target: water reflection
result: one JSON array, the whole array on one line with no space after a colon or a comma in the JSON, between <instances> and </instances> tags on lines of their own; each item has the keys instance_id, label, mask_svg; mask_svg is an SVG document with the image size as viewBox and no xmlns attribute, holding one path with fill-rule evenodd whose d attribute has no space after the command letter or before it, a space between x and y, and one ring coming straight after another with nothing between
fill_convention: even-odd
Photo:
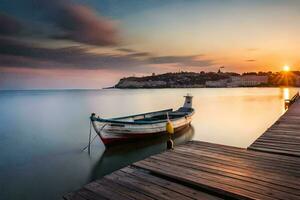
<instances>
[{"instance_id":1,"label":"water reflection","mask_svg":"<svg viewBox=\"0 0 300 200\"><path fill-rule=\"evenodd\" d=\"M284 100L289 100L291 98L290 93L290 88L283 88L283 94Z\"/></svg>"},{"instance_id":2,"label":"water reflection","mask_svg":"<svg viewBox=\"0 0 300 200\"><path fill-rule=\"evenodd\" d=\"M94 180L103 176L115 170L119 169L139 160L166 150L168 137L167 135L164 136L150 139L140 142L132 142L128 144L124 144L107 148L99 160L93 168L90 176L90 180ZM175 134L172 138L175 146L186 142L192 140L195 133L193 128L195 127L191 126Z\"/></svg>"}]
</instances>

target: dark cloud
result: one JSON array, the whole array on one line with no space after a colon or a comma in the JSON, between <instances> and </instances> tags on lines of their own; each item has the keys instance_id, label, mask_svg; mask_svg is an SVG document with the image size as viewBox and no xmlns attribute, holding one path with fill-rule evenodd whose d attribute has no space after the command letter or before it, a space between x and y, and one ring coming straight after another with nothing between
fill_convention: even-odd
<instances>
[{"instance_id":1,"label":"dark cloud","mask_svg":"<svg viewBox=\"0 0 300 200\"><path fill-rule=\"evenodd\" d=\"M14 17L0 13L0 35L11 36L19 34L29 37L36 38L36 37L43 38L48 37L56 39L60 39L69 40L81 43L100 46L111 46L119 43L118 31L116 22L115 22L100 15L91 8L74 2L75 1L61 0L27 0L28 5L23 7L21 11L31 16L27 20L26 18L22 24ZM32 16L32 11L35 10L35 15Z\"/></svg>"},{"instance_id":2,"label":"dark cloud","mask_svg":"<svg viewBox=\"0 0 300 200\"><path fill-rule=\"evenodd\" d=\"M16 35L20 33L21 33L22 29L22 24L15 18L11 16L1 13L0 14L0 35L5 36L9 36Z\"/></svg>"},{"instance_id":3,"label":"dark cloud","mask_svg":"<svg viewBox=\"0 0 300 200\"><path fill-rule=\"evenodd\" d=\"M10 39L6 39L0 38L0 67L38 68L57 69L115 69L138 70L140 69L136 67L144 63L128 55L101 54L97 54L88 52L89 49L78 46L73 46L65 48L49 48L39 47L26 43Z\"/></svg>"},{"instance_id":4,"label":"dark cloud","mask_svg":"<svg viewBox=\"0 0 300 200\"><path fill-rule=\"evenodd\" d=\"M135 53L132 53L127 55L134 57L146 57L152 55L150 53L146 52L139 52Z\"/></svg>"},{"instance_id":5,"label":"dark cloud","mask_svg":"<svg viewBox=\"0 0 300 200\"><path fill-rule=\"evenodd\" d=\"M117 48L116 50L127 53L131 56L134 57L145 57L150 56L152 55L148 52L139 52L135 50L127 48Z\"/></svg>"},{"instance_id":6,"label":"dark cloud","mask_svg":"<svg viewBox=\"0 0 300 200\"><path fill-rule=\"evenodd\" d=\"M54 36L54 38L61 39L65 39L88 44L94 45L105 46L116 45L118 42L118 37L116 25L113 21L109 20L102 16L98 15L95 11L90 8L86 6L72 3L68 1L59 1L51 1L51 4L47 3L44 5L50 5L45 8L46 10L47 20L52 23L61 30L61 33Z\"/></svg>"},{"instance_id":7,"label":"dark cloud","mask_svg":"<svg viewBox=\"0 0 300 200\"><path fill-rule=\"evenodd\" d=\"M135 50L127 48L118 48L117 50L124 52L131 53L137 52Z\"/></svg>"},{"instance_id":8,"label":"dark cloud","mask_svg":"<svg viewBox=\"0 0 300 200\"><path fill-rule=\"evenodd\" d=\"M247 62L256 62L256 60L252 59L248 59L250 60L244 60Z\"/></svg>"},{"instance_id":9,"label":"dark cloud","mask_svg":"<svg viewBox=\"0 0 300 200\"><path fill-rule=\"evenodd\" d=\"M200 59L198 58L204 55L198 55L196 56L168 56L150 57L148 60L149 63L156 64L168 64L177 63L181 65L190 66L200 66L198 67L205 66L209 66L214 64L213 60L205 59Z\"/></svg>"},{"instance_id":10,"label":"dark cloud","mask_svg":"<svg viewBox=\"0 0 300 200\"><path fill-rule=\"evenodd\" d=\"M149 53L145 52L140 52L123 54L113 53L115 54L99 53L92 53L88 47L73 46L62 48L47 48L34 45L26 42L13 39L3 38L0 37L0 68L5 67L43 69L105 69L142 72L147 72L151 70L148 64L176 64L189 67L190 66L195 66L199 67L204 66L208 66L214 64L212 60L207 60L205 59L199 60L199 56L160 56L162 57L153 56Z\"/></svg>"}]
</instances>

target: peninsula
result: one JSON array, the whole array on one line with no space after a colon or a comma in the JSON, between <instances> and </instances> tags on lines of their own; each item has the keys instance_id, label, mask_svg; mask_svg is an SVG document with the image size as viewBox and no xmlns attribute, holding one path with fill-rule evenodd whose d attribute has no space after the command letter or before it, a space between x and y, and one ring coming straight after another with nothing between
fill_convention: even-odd
<instances>
[{"instance_id":1,"label":"peninsula","mask_svg":"<svg viewBox=\"0 0 300 200\"><path fill-rule=\"evenodd\" d=\"M120 79L118 83L113 88L192 88L215 87L266 87L289 86L300 86L300 71L278 72L249 72L241 74L236 73L232 72L203 72L203 71L199 73L195 72L189 72L167 73L163 74L139 77L127 77Z\"/></svg>"}]
</instances>

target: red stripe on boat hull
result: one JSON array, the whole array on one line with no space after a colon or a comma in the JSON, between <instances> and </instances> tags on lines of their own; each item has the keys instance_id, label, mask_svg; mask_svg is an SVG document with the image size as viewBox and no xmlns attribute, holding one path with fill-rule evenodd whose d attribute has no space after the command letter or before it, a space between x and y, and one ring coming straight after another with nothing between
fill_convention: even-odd
<instances>
[{"instance_id":1,"label":"red stripe on boat hull","mask_svg":"<svg viewBox=\"0 0 300 200\"><path fill-rule=\"evenodd\" d=\"M120 143L136 140L137 141L143 138L151 137L155 137L162 136L168 133L165 131L161 132L154 133L136 134L130 134L132 135L127 134L125 137L115 138L104 138L99 135L101 139L105 146L108 146ZM174 132L176 133L190 126L190 124L186 124L186 125L176 128L175 128Z\"/></svg>"}]
</instances>

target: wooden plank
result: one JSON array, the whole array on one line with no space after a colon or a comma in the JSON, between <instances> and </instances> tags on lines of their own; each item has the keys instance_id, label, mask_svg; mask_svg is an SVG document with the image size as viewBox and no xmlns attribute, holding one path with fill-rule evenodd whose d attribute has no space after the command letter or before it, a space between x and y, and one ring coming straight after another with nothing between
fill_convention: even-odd
<instances>
[{"instance_id":1,"label":"wooden plank","mask_svg":"<svg viewBox=\"0 0 300 200\"><path fill-rule=\"evenodd\" d=\"M279 154L293 156L300 157L300 154L296 152L291 151L284 149L276 149L268 147L264 147L266 148L262 147L254 146L248 149L257 151L266 152Z\"/></svg>"},{"instance_id":2,"label":"wooden plank","mask_svg":"<svg viewBox=\"0 0 300 200\"><path fill-rule=\"evenodd\" d=\"M261 166L257 165L252 166L248 165L240 165L240 163L232 162L225 160L215 159L215 160L202 157L193 158L189 157L185 154L181 155L177 153L172 153L172 155L167 154L163 155L163 154L158 156L164 158L170 157L171 160L174 156L174 158L179 159L190 161L198 165L202 165L208 167L217 167L221 169L219 170L232 170L234 174L235 173L239 174L241 173L246 174L247 177L248 175L255 171L259 176L255 179L260 179L266 177L271 180L274 181L278 180L280 183L278 184L292 183L300 186L300 184L298 178L294 177L294 173L287 173L283 177L279 176L281 175L273 177L278 171L265 170L261 170ZM236 171L235 169L237 165L239 166L240 170L241 171ZM291 179L286 180L284 179L288 176L286 175L290 175ZM280 169L284 171L284 168Z\"/></svg>"},{"instance_id":3,"label":"wooden plank","mask_svg":"<svg viewBox=\"0 0 300 200\"><path fill-rule=\"evenodd\" d=\"M160 199L169 200L167 199L184 200L200 199L203 200L221 200L222 198L182 185L150 174L143 170L130 167L126 167L91 183L76 191L71 193L64 196L64 199L69 200L86 200L109 199L143 199L147 200Z\"/></svg>"},{"instance_id":4,"label":"wooden plank","mask_svg":"<svg viewBox=\"0 0 300 200\"><path fill-rule=\"evenodd\" d=\"M116 179L117 181L111 179L110 176L103 177L105 178L95 181L100 184L102 186L103 184L107 185L115 191L117 191L122 194L128 196L129 198L138 199L152 200L155 199L148 195L147 195L141 191L131 190L133 189L129 188L128 187L121 184L120 183L118 180L119 179Z\"/></svg>"},{"instance_id":5,"label":"wooden plank","mask_svg":"<svg viewBox=\"0 0 300 200\"><path fill-rule=\"evenodd\" d=\"M210 191L223 195L228 198L228 197L240 199L275 199L270 197L257 193L257 191L249 190L244 185L240 186L236 180L224 177L213 176L206 173L199 173L199 171L190 169L184 169L180 167L176 166L169 165L164 163L152 163L145 160L134 165L146 169L147 169L157 174L173 178L177 181L183 182L187 184L193 185L195 187L204 188Z\"/></svg>"},{"instance_id":6,"label":"wooden plank","mask_svg":"<svg viewBox=\"0 0 300 200\"><path fill-rule=\"evenodd\" d=\"M75 192L74 191L72 198L69 199L75 200L73 199L80 200L84 199L87 200L103 200L108 199L101 196L100 196L91 191L87 190L83 188L79 190Z\"/></svg>"},{"instance_id":7,"label":"wooden plank","mask_svg":"<svg viewBox=\"0 0 300 200\"><path fill-rule=\"evenodd\" d=\"M241 170L237 171L235 167L229 167L225 165L224 166L215 164L210 162L204 163L187 160L182 159L180 166L187 167L195 169L201 169L201 171L204 171L209 173L214 174L225 176L240 180L243 182L252 183L258 186L260 186L260 188L265 187L271 188L282 191L286 191L291 193L293 194L300 195L300 191L294 190L299 188L300 187L299 183L295 182L296 184L297 185L290 183L292 182L285 182L285 179L278 180L274 179L271 178L270 173L265 175L257 173L258 176L254 177L249 175L254 173L254 171L250 172L249 170L248 175L246 170ZM171 164L175 164L171 162L176 162L176 157L172 158L170 156L167 162ZM164 162L168 158L155 158L159 161ZM274 172L273 176L277 175Z\"/></svg>"},{"instance_id":8,"label":"wooden plank","mask_svg":"<svg viewBox=\"0 0 300 200\"><path fill-rule=\"evenodd\" d=\"M179 199L188 200L192 199L182 194L176 192L172 192L155 184L143 181L137 178L130 176L125 173L121 171L117 171L106 178L117 181L124 186L128 187L132 190L141 192L146 195L151 197L154 199L166 199L164 200L173 199Z\"/></svg>"},{"instance_id":9,"label":"wooden plank","mask_svg":"<svg viewBox=\"0 0 300 200\"><path fill-rule=\"evenodd\" d=\"M299 166L299 159L295 159L287 156L283 156L274 154L266 154L262 152L247 151L246 149L239 148L226 146L218 145L212 145L201 141L201 145L197 144L197 142L194 146L193 143L189 143L188 142L187 147L191 147L199 150L199 151L203 150L203 146L205 146L205 150L214 151L216 152L216 156L218 156L218 154L231 154L229 155L233 158L237 158L238 159L242 157L247 159L248 160L254 160L252 161L259 160L267 160L271 162L285 162L285 164Z\"/></svg>"},{"instance_id":10,"label":"wooden plank","mask_svg":"<svg viewBox=\"0 0 300 200\"><path fill-rule=\"evenodd\" d=\"M211 166L204 167L200 165L197 165L190 163L181 162L177 164L175 168L174 166L176 162L172 163L168 162L161 159L153 160L155 159L147 159L144 161L142 161L142 164L150 165L159 165L163 168L167 168L170 170L174 170L178 168L176 167L181 167L186 170L197 171L196 176L193 176L193 179L196 179L200 177L209 180L219 179L216 181L221 181L225 185L233 186L242 190L246 190L251 191L263 196L266 191L272 193L269 198L279 198L296 199L296 197L300 195L298 190L300 187L294 188L289 188L286 184L286 186L275 184L271 182L265 182L265 180L258 181L258 179L254 179L250 177L242 176L237 170L237 173L232 173L232 171L217 170ZM295 185L290 185L293 187ZM163 170L164 172L167 170Z\"/></svg>"},{"instance_id":11,"label":"wooden plank","mask_svg":"<svg viewBox=\"0 0 300 200\"><path fill-rule=\"evenodd\" d=\"M296 152L300 152L299 146L296 145L298 144L283 143L279 141L270 140L266 140L262 141L263 140L259 140L253 145L262 146L276 147L286 149L288 149Z\"/></svg>"},{"instance_id":12,"label":"wooden plank","mask_svg":"<svg viewBox=\"0 0 300 200\"><path fill-rule=\"evenodd\" d=\"M264 157L260 154L259 156L254 154L248 154L248 159L244 152L242 156L237 154L236 152L224 152L224 150L217 152L217 150L207 149L195 149L189 148L184 148L176 149L176 152L184 152L193 156L194 155L202 159L203 159L203 156L210 157L210 158L215 160L215 162L222 162L226 161L232 163L241 167L251 168L251 166L255 166L256 171L258 167L264 170L265 171L271 171L279 172L283 170L281 169L285 169L283 173L290 172L294 175L300 175L298 168L299 168L300 163L295 162L291 163L287 162L283 160L278 160L268 159L268 157L264 156ZM214 159L217 157L219 159ZM248 152L250 151L245 151Z\"/></svg>"},{"instance_id":13,"label":"wooden plank","mask_svg":"<svg viewBox=\"0 0 300 200\"><path fill-rule=\"evenodd\" d=\"M126 168L121 169L121 171L129 174L143 180L143 181L147 181L160 186L169 190L177 192L185 195L194 199L199 199L216 200L220 200L221 198L216 197L201 191L193 189L189 187L173 182L149 174L135 168L130 167L126 167Z\"/></svg>"},{"instance_id":14,"label":"wooden plank","mask_svg":"<svg viewBox=\"0 0 300 200\"><path fill-rule=\"evenodd\" d=\"M95 200L99 198L100 199L121 199L130 200L134 200L135 198L129 196L125 193L120 192L120 189L116 187L109 187L109 185L107 184L100 184L96 181L95 181L83 187L84 189L89 191L93 193L95 196ZM101 181L105 183L105 179L101 179Z\"/></svg>"}]
</instances>

